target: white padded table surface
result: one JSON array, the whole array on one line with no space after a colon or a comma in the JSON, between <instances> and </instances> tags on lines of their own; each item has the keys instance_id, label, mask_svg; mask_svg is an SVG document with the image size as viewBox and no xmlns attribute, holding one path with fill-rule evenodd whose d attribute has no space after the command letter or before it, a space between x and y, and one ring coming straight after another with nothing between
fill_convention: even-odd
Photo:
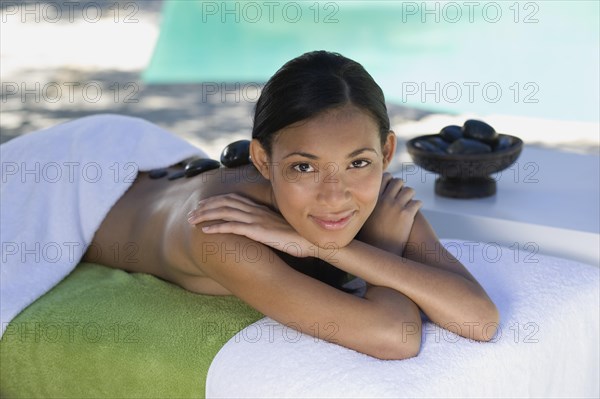
<instances>
[{"instance_id":1,"label":"white padded table surface","mask_svg":"<svg viewBox=\"0 0 600 399\"><path fill-rule=\"evenodd\" d=\"M399 361L383 361L295 331L266 317L243 330L230 340L215 357L208 372L206 391L207 397L386 397L401 398L428 397L598 397L600 393L598 375L600 371L599 346L599 315L598 311L600 276L598 267L538 254L533 258L516 260L515 252L503 247L494 262L480 250L470 250L471 246L457 240L443 240L444 245L461 260L488 292L500 311L501 320L497 335L488 343L469 341L428 322L423 325L421 352L416 358Z\"/></svg>"}]
</instances>

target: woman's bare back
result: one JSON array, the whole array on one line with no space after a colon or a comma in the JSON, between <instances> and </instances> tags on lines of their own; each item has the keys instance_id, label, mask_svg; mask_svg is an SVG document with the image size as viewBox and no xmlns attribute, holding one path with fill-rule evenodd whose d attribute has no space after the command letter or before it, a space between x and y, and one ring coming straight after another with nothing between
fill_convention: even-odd
<instances>
[{"instance_id":1,"label":"woman's bare back","mask_svg":"<svg viewBox=\"0 0 600 399\"><path fill-rule=\"evenodd\" d=\"M169 181L166 177L161 179L151 179L147 173L139 173L134 183L112 208L95 234L92 243L85 254L83 260L133 272L148 273L181 286L193 292L217 295L231 295L229 291L209 277L194 264L189 263L190 255L189 248L185 248L184 231L194 227L189 225L186 216L188 212L194 209L199 200L224 193L236 192L268 205L270 201L270 186L251 165L233 169L220 168L189 178L183 178ZM209 247L212 243L198 242L194 245ZM174 166L169 168L169 174L182 169Z\"/></svg>"}]
</instances>

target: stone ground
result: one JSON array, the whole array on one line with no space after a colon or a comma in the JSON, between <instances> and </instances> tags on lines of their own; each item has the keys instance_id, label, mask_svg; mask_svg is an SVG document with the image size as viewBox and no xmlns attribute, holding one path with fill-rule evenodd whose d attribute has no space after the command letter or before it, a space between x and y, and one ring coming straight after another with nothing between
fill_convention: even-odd
<instances>
[{"instance_id":1,"label":"stone ground","mask_svg":"<svg viewBox=\"0 0 600 399\"><path fill-rule=\"evenodd\" d=\"M211 157L218 157L221 149L231 141L250 137L253 108L260 82L209 82L194 84L145 85L140 77L151 56L154 44L158 36L162 1L120 1L121 11L116 22L121 22L127 11L135 10L136 24L115 23L115 1L79 1L71 21L67 16L66 2L27 1L23 2L1 1L0 8L2 19L0 42L0 77L2 81L0 107L0 144L23 134L83 116L99 113L116 113L141 117L155 123L205 149ZM390 119L399 139L399 152L401 161L409 161L403 146L407 139L421 133L434 133L447 124L460 124L471 115L454 116L437 114L396 104L388 104ZM537 124L540 135L524 138L527 144L565 149L590 154L598 154L598 139L572 137L568 142L547 141L549 135ZM103 18L93 23L82 17L82 9L87 6L102 11ZM50 23L52 3L63 7L63 15L57 23ZM506 127L505 133L516 123L522 126L520 121L507 124L501 119L489 118L493 122ZM597 124L582 124L576 131L597 129ZM34 10L28 15L22 10Z\"/></svg>"},{"instance_id":2,"label":"stone ground","mask_svg":"<svg viewBox=\"0 0 600 399\"><path fill-rule=\"evenodd\" d=\"M38 102L33 94L27 94L24 102L18 95L4 96L0 121L0 142L4 142L23 134L83 116L104 112L122 114L144 118L204 148L208 146L214 152L215 145L220 148L232 141L250 137L254 100L258 95L258 85L254 83L224 83L223 88L220 83L146 85L140 81L139 72L108 70L87 72L69 69L57 69L44 71L24 71L22 78L11 80L35 89L36 82L59 82L62 92L61 100L54 102L48 101L57 98L56 85L48 87L47 92L42 91ZM390 118L396 124L405 121L414 121L432 113L388 103ZM88 93L83 101L69 102L67 96L71 87L75 94L84 84ZM41 76L36 81L30 76Z\"/></svg>"},{"instance_id":3,"label":"stone ground","mask_svg":"<svg viewBox=\"0 0 600 399\"><path fill-rule=\"evenodd\" d=\"M24 42L30 45L14 49L9 43L23 38L22 34L39 36L54 35L60 40L65 37L55 33L61 29L68 29L70 39L78 26L85 23L77 9L73 12L73 22L69 22L65 16L56 24L44 23L44 2L21 2L20 8L28 4L32 11L38 5L41 16L39 23L35 21L35 15L27 15L25 24L19 22L20 14L13 14L14 10L9 8L11 2L2 2L3 21L2 34L2 83L0 125L0 142L5 142L20 135L86 115L108 112L140 117L157 124L205 149L211 156L216 157L222 148L231 141L250 137L254 103L258 96L261 82L210 82L190 84L145 85L140 78L145 63L138 60L127 63L115 61L116 67L97 67L93 62L79 62L74 69L68 46L58 47L51 52L52 57L46 57L37 39ZM161 1L137 1L138 9L135 15L139 23L153 28L154 35L145 46L146 50L142 58L148 59L159 27ZM432 113L389 103L390 118L393 122L414 121ZM90 3L111 17L114 1L95 1ZM110 20L100 21L92 28L96 29L102 25L103 33L112 28ZM65 62L60 61L62 51Z\"/></svg>"}]
</instances>

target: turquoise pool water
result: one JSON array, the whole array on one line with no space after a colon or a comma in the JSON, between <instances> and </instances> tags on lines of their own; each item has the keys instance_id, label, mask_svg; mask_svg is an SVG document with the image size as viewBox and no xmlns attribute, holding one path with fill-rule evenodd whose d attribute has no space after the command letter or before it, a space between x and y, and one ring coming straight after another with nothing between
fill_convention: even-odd
<instances>
[{"instance_id":1,"label":"turquoise pool water","mask_svg":"<svg viewBox=\"0 0 600 399\"><path fill-rule=\"evenodd\" d=\"M164 4L161 32L153 57L142 78L148 83L209 82L229 84L266 81L284 62L306 51L321 49L337 51L362 63L383 88L388 100L399 104L454 113L503 114L598 122L600 112L600 54L599 1L435 1L431 2L363 1L274 1L228 1L169 1Z\"/></svg>"}]
</instances>

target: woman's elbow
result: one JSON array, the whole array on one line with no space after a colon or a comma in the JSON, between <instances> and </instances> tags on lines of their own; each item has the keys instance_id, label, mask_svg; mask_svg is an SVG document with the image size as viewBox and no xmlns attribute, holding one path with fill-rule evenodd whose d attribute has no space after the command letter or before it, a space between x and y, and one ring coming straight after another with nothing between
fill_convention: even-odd
<instances>
[{"instance_id":1,"label":"woman's elbow","mask_svg":"<svg viewBox=\"0 0 600 399\"><path fill-rule=\"evenodd\" d=\"M421 343L421 332L419 328L418 335L412 335L391 347L384 359L391 360L402 360L412 358L418 356L420 351Z\"/></svg>"},{"instance_id":2,"label":"woman's elbow","mask_svg":"<svg viewBox=\"0 0 600 399\"><path fill-rule=\"evenodd\" d=\"M400 322L399 325L382 332L376 345L371 349L369 354L374 357L384 360L402 360L415 357L419 354L421 343L421 323L419 319L418 321Z\"/></svg>"},{"instance_id":3,"label":"woman's elbow","mask_svg":"<svg viewBox=\"0 0 600 399\"><path fill-rule=\"evenodd\" d=\"M472 336L468 337L474 340L485 342L492 340L495 336L499 326L499 312L494 303L489 299L480 309L478 313L477 321L474 325L477 327L472 330Z\"/></svg>"}]
</instances>

